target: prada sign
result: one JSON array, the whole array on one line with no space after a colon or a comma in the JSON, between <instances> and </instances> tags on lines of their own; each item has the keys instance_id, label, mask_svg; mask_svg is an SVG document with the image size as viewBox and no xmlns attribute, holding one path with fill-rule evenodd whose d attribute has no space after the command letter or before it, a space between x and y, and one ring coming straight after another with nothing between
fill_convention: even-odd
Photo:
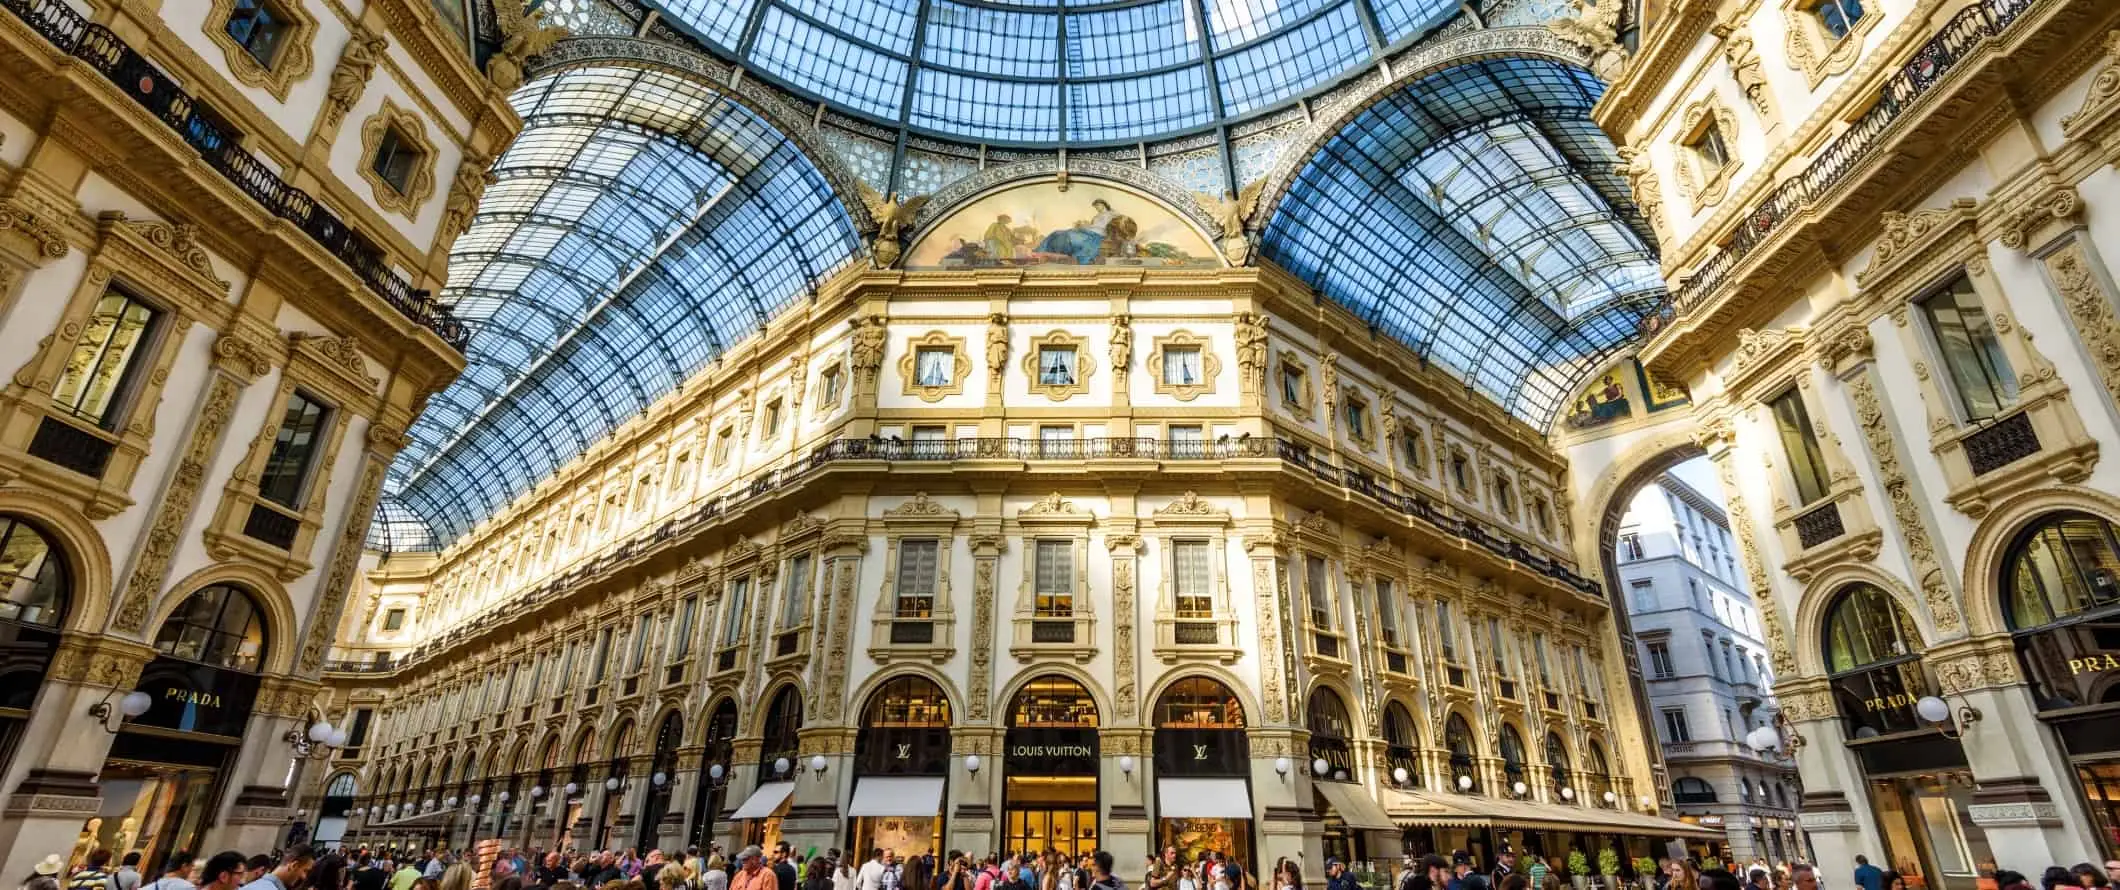
<instances>
[{"instance_id":1,"label":"prada sign","mask_svg":"<svg viewBox=\"0 0 2120 890\"><path fill-rule=\"evenodd\" d=\"M1187 776L1247 776L1250 769L1248 744L1249 738L1243 730L1160 728L1155 731L1155 760L1157 775L1166 777Z\"/></svg>"},{"instance_id":2,"label":"prada sign","mask_svg":"<svg viewBox=\"0 0 2120 890\"><path fill-rule=\"evenodd\" d=\"M1930 685L1920 659L1913 658L1837 676L1831 679L1832 690L1844 723L1844 730L1850 741L1923 729L1926 725L1915 712L1915 703L1929 691Z\"/></svg>"},{"instance_id":3,"label":"prada sign","mask_svg":"<svg viewBox=\"0 0 2120 890\"><path fill-rule=\"evenodd\" d=\"M2120 617L2084 621L2019 635L2014 642L2019 661L2033 689L2037 706L2042 711L2060 710L2102 703L2104 691L2111 687L2113 678L2120 677Z\"/></svg>"},{"instance_id":4,"label":"prada sign","mask_svg":"<svg viewBox=\"0 0 2120 890\"><path fill-rule=\"evenodd\" d=\"M1099 741L1096 729L1080 728L1020 728L1008 730L1005 741L1005 765L1009 775L1094 776L1098 772Z\"/></svg>"},{"instance_id":5,"label":"prada sign","mask_svg":"<svg viewBox=\"0 0 2120 890\"><path fill-rule=\"evenodd\" d=\"M244 733L259 689L258 675L160 656L144 668L136 690L147 693L153 701L148 711L129 723L184 732L240 738Z\"/></svg>"}]
</instances>

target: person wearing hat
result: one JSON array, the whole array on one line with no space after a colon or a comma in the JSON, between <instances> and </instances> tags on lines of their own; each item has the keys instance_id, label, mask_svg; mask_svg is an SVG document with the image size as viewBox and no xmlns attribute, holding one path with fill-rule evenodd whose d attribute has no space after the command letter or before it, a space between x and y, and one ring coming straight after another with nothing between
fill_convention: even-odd
<instances>
[{"instance_id":1,"label":"person wearing hat","mask_svg":"<svg viewBox=\"0 0 2120 890\"><path fill-rule=\"evenodd\" d=\"M729 890L776 890L778 882L776 876L764 866L762 850L756 844L744 848L737 856L738 870L729 877Z\"/></svg>"},{"instance_id":2,"label":"person wearing hat","mask_svg":"<svg viewBox=\"0 0 2120 890\"><path fill-rule=\"evenodd\" d=\"M1328 858L1326 862L1327 890L1360 890L1359 885L1344 863L1336 858Z\"/></svg>"}]
</instances>

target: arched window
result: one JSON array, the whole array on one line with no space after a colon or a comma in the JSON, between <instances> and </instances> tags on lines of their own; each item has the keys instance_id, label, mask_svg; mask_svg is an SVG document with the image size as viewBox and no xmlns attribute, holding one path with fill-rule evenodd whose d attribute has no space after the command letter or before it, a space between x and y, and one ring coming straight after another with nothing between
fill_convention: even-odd
<instances>
[{"instance_id":1,"label":"arched window","mask_svg":"<svg viewBox=\"0 0 2120 890\"><path fill-rule=\"evenodd\" d=\"M1312 692L1307 708L1306 727L1310 732L1309 750L1312 761L1324 761L1327 768L1317 778L1335 781L1352 781L1353 772L1350 740L1352 729L1343 701L1335 691L1326 687L1319 687Z\"/></svg>"},{"instance_id":2,"label":"arched window","mask_svg":"<svg viewBox=\"0 0 2120 890\"><path fill-rule=\"evenodd\" d=\"M2120 540L2113 525L2086 513L2070 512L2053 515L2022 533L2007 552L2001 580L2005 615L2012 630L2033 629L2068 618L2120 606Z\"/></svg>"},{"instance_id":3,"label":"arched window","mask_svg":"<svg viewBox=\"0 0 2120 890\"><path fill-rule=\"evenodd\" d=\"M1421 777L1416 754L1418 743L1418 732L1412 717L1404 705L1393 701L1385 707L1382 726L1390 778L1393 783L1409 787L1420 787Z\"/></svg>"},{"instance_id":4,"label":"arched window","mask_svg":"<svg viewBox=\"0 0 2120 890\"><path fill-rule=\"evenodd\" d=\"M888 680L871 695L863 710L862 729L855 746L857 770L863 775L941 775L947 772L950 742L951 706L942 689L930 679L917 675L902 675Z\"/></svg>"},{"instance_id":5,"label":"arched window","mask_svg":"<svg viewBox=\"0 0 2120 890\"><path fill-rule=\"evenodd\" d=\"M1889 594L1870 584L1856 583L1843 588L1827 611L1824 629L1828 672L1837 674L1853 671L1917 655L1919 640L1906 616Z\"/></svg>"},{"instance_id":6,"label":"arched window","mask_svg":"<svg viewBox=\"0 0 2120 890\"><path fill-rule=\"evenodd\" d=\"M950 707L947 699L937 685L923 676L904 675L888 681L871 696L865 709L863 727L948 727L950 723Z\"/></svg>"},{"instance_id":7,"label":"arched window","mask_svg":"<svg viewBox=\"0 0 2120 890\"><path fill-rule=\"evenodd\" d=\"M1445 732L1445 745L1449 753L1452 775L1450 779L1456 789L1462 792L1471 793L1481 790L1476 765L1472 731L1462 715L1452 714L1446 723Z\"/></svg>"},{"instance_id":8,"label":"arched window","mask_svg":"<svg viewBox=\"0 0 2120 890\"><path fill-rule=\"evenodd\" d=\"M1524 743L1519 733L1512 727L1504 725L1500 734L1499 749L1503 762L1504 779L1513 793L1516 785L1524 779L1525 775L1526 756Z\"/></svg>"},{"instance_id":9,"label":"arched window","mask_svg":"<svg viewBox=\"0 0 2120 890\"><path fill-rule=\"evenodd\" d=\"M1709 804L1717 802L1717 795L1712 785L1700 778L1688 776L1680 778L1673 783L1674 801L1679 804Z\"/></svg>"},{"instance_id":10,"label":"arched window","mask_svg":"<svg viewBox=\"0 0 2120 890\"><path fill-rule=\"evenodd\" d=\"M1563 790L1572 788L1572 773L1569 758L1563 741L1557 733L1549 733L1545 740L1545 756L1552 778L1552 788L1556 795L1560 795Z\"/></svg>"},{"instance_id":11,"label":"arched window","mask_svg":"<svg viewBox=\"0 0 2120 890\"><path fill-rule=\"evenodd\" d=\"M1010 726L1020 728L1085 728L1098 726L1098 712L1093 698L1080 684L1071 678L1057 675L1047 675L1031 680L1016 695L1010 713Z\"/></svg>"},{"instance_id":12,"label":"arched window","mask_svg":"<svg viewBox=\"0 0 2120 890\"><path fill-rule=\"evenodd\" d=\"M665 716L658 728L655 739L654 760L657 770L668 773L674 768L676 750L682 746L683 721L680 715L673 711Z\"/></svg>"},{"instance_id":13,"label":"arched window","mask_svg":"<svg viewBox=\"0 0 2120 890\"><path fill-rule=\"evenodd\" d=\"M1157 702L1155 714L1158 727L1198 729L1242 729L1246 725L1242 704L1229 688L1216 680L1203 677L1187 677L1177 681L1167 688Z\"/></svg>"},{"instance_id":14,"label":"arched window","mask_svg":"<svg viewBox=\"0 0 2120 890\"><path fill-rule=\"evenodd\" d=\"M547 743L543 755L540 759L540 768L547 770L556 769L560 764L560 744L556 738Z\"/></svg>"},{"instance_id":15,"label":"arched window","mask_svg":"<svg viewBox=\"0 0 2120 890\"><path fill-rule=\"evenodd\" d=\"M51 546L47 538L34 527L13 517L0 516L0 583L6 586L0 594L0 619L43 627L57 627L63 622L70 592L70 584L63 558Z\"/></svg>"},{"instance_id":16,"label":"arched window","mask_svg":"<svg viewBox=\"0 0 2120 890\"><path fill-rule=\"evenodd\" d=\"M356 795L357 779L353 773L341 773L333 778L328 784L325 795L327 799L340 798L350 800Z\"/></svg>"},{"instance_id":17,"label":"arched window","mask_svg":"<svg viewBox=\"0 0 2120 890\"><path fill-rule=\"evenodd\" d=\"M319 818L344 818L353 808L357 791L357 779L353 773L339 773L331 778L327 785L325 794L319 809Z\"/></svg>"},{"instance_id":18,"label":"arched window","mask_svg":"<svg viewBox=\"0 0 2120 890\"><path fill-rule=\"evenodd\" d=\"M803 722L799 698L793 686L782 686L772 699L762 731L761 763L767 780L787 778L787 772L777 772L773 769L777 761L785 759L791 766L798 753L799 745L798 733Z\"/></svg>"},{"instance_id":19,"label":"arched window","mask_svg":"<svg viewBox=\"0 0 2120 890\"><path fill-rule=\"evenodd\" d=\"M1588 743L1586 758L1586 768L1589 772L1588 780L1594 785L1590 790L1594 793L1596 802L1606 807L1616 807L1617 803L1616 794L1611 787L1611 770L1604 751L1600 743L1594 740Z\"/></svg>"},{"instance_id":20,"label":"arched window","mask_svg":"<svg viewBox=\"0 0 2120 890\"><path fill-rule=\"evenodd\" d=\"M608 756L615 759L629 756L635 746L635 724L629 720L620 724L618 731L613 734L611 744L608 750Z\"/></svg>"},{"instance_id":21,"label":"arched window","mask_svg":"<svg viewBox=\"0 0 2120 890\"><path fill-rule=\"evenodd\" d=\"M162 655L233 670L256 673L260 668L266 640L260 611L251 597L239 588L225 584L208 587L192 593L160 627L154 646Z\"/></svg>"}]
</instances>

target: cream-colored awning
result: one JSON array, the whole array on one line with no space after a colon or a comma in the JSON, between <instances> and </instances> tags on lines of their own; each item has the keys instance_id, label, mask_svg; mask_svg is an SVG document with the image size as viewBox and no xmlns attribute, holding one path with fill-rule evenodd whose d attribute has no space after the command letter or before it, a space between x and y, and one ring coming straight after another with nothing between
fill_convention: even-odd
<instances>
[{"instance_id":1,"label":"cream-colored awning","mask_svg":"<svg viewBox=\"0 0 2120 890\"><path fill-rule=\"evenodd\" d=\"M792 781L767 782L759 786L729 818L738 820L764 818L771 816L783 805L792 794L796 784Z\"/></svg>"},{"instance_id":2,"label":"cream-colored awning","mask_svg":"<svg viewBox=\"0 0 2120 890\"><path fill-rule=\"evenodd\" d=\"M1644 813L1519 801L1475 795L1456 795L1386 789L1386 812L1401 826L1507 827L1642 835L1723 838L1723 833L1706 827Z\"/></svg>"},{"instance_id":3,"label":"cream-colored awning","mask_svg":"<svg viewBox=\"0 0 2120 890\"><path fill-rule=\"evenodd\" d=\"M1254 818L1245 780L1238 778L1159 778L1159 817L1164 818L1228 818L1247 819Z\"/></svg>"},{"instance_id":4,"label":"cream-colored awning","mask_svg":"<svg viewBox=\"0 0 2120 890\"><path fill-rule=\"evenodd\" d=\"M859 779L846 815L850 817L883 816L909 816L930 817L940 815L944 790L944 777L864 777Z\"/></svg>"},{"instance_id":5,"label":"cream-colored awning","mask_svg":"<svg viewBox=\"0 0 2120 890\"><path fill-rule=\"evenodd\" d=\"M1318 781L1313 785L1326 799L1340 819L1350 828L1363 829L1393 830L1398 827L1391 817L1363 786L1346 782Z\"/></svg>"}]
</instances>

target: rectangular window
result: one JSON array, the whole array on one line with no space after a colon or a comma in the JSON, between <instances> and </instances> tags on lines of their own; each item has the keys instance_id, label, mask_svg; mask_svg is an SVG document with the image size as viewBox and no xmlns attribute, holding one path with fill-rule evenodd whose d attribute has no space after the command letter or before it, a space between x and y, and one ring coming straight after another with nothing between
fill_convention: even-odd
<instances>
[{"instance_id":1,"label":"rectangular window","mask_svg":"<svg viewBox=\"0 0 2120 890\"><path fill-rule=\"evenodd\" d=\"M1204 619L1212 616L1210 546L1207 541L1179 541L1173 543L1173 586L1176 617L1188 619Z\"/></svg>"},{"instance_id":2,"label":"rectangular window","mask_svg":"<svg viewBox=\"0 0 2120 890\"><path fill-rule=\"evenodd\" d=\"M728 607L725 611L725 621L722 642L723 647L734 646L740 642L747 613L747 602L751 578L747 575L735 579L730 586Z\"/></svg>"},{"instance_id":3,"label":"rectangular window","mask_svg":"<svg viewBox=\"0 0 2120 890\"><path fill-rule=\"evenodd\" d=\"M590 667L590 676L587 684L593 686L602 682L606 674L614 633L613 628L605 627L599 631L595 652Z\"/></svg>"},{"instance_id":4,"label":"rectangular window","mask_svg":"<svg viewBox=\"0 0 2120 890\"><path fill-rule=\"evenodd\" d=\"M1292 368L1283 370L1281 377L1282 392L1284 403L1288 405L1299 405L1303 403L1303 388L1304 381L1303 372Z\"/></svg>"},{"instance_id":5,"label":"rectangular window","mask_svg":"<svg viewBox=\"0 0 2120 890\"><path fill-rule=\"evenodd\" d=\"M1675 675L1675 670L1666 641L1652 641L1644 643L1652 679L1672 679Z\"/></svg>"},{"instance_id":6,"label":"rectangular window","mask_svg":"<svg viewBox=\"0 0 2120 890\"><path fill-rule=\"evenodd\" d=\"M383 624L383 630L387 632L400 630L404 627L407 611L402 608L394 608L386 611Z\"/></svg>"},{"instance_id":7,"label":"rectangular window","mask_svg":"<svg viewBox=\"0 0 2120 890\"><path fill-rule=\"evenodd\" d=\"M934 539L913 539L901 541L896 583L896 618L927 618L932 616L938 575L938 541Z\"/></svg>"},{"instance_id":8,"label":"rectangular window","mask_svg":"<svg viewBox=\"0 0 2120 890\"><path fill-rule=\"evenodd\" d=\"M1702 174L1711 178L1729 164L1731 157L1725 137L1717 123L1710 120L1689 145L1700 161Z\"/></svg>"},{"instance_id":9,"label":"rectangular window","mask_svg":"<svg viewBox=\"0 0 2120 890\"><path fill-rule=\"evenodd\" d=\"M948 386L951 381L956 351L950 347L921 347L916 352L915 382L917 386L930 387Z\"/></svg>"},{"instance_id":10,"label":"rectangular window","mask_svg":"<svg viewBox=\"0 0 2120 890\"><path fill-rule=\"evenodd\" d=\"M1327 564L1322 557L1307 555L1304 557L1306 598L1310 613L1311 622L1316 628L1329 630L1333 627L1331 598L1328 582Z\"/></svg>"},{"instance_id":11,"label":"rectangular window","mask_svg":"<svg viewBox=\"0 0 2120 890\"><path fill-rule=\"evenodd\" d=\"M1948 286L1919 303L1967 420L1976 421L1989 419L2012 407L2018 399L2018 383L1993 328L1969 279L1961 275Z\"/></svg>"},{"instance_id":12,"label":"rectangular window","mask_svg":"<svg viewBox=\"0 0 2120 890\"><path fill-rule=\"evenodd\" d=\"M1048 459L1070 459L1078 457L1075 440L1075 431L1073 426L1040 426L1038 430L1039 450L1041 456Z\"/></svg>"},{"instance_id":13,"label":"rectangular window","mask_svg":"<svg viewBox=\"0 0 2120 890\"><path fill-rule=\"evenodd\" d=\"M1394 584L1388 579L1380 577L1375 580L1375 596L1380 638L1385 645L1396 648L1401 645Z\"/></svg>"},{"instance_id":14,"label":"rectangular window","mask_svg":"<svg viewBox=\"0 0 2120 890\"><path fill-rule=\"evenodd\" d=\"M414 173L423 159L423 152L394 126L385 128L371 163L371 170L382 180L401 194L406 193Z\"/></svg>"},{"instance_id":15,"label":"rectangular window","mask_svg":"<svg viewBox=\"0 0 2120 890\"><path fill-rule=\"evenodd\" d=\"M1666 735L1666 741L1670 743L1683 743L1692 741L1686 713L1684 707L1669 707L1661 709Z\"/></svg>"},{"instance_id":16,"label":"rectangular window","mask_svg":"<svg viewBox=\"0 0 2120 890\"><path fill-rule=\"evenodd\" d=\"M1076 381L1076 349L1070 346L1040 346L1038 359L1039 381L1040 385L1074 385Z\"/></svg>"},{"instance_id":17,"label":"rectangular window","mask_svg":"<svg viewBox=\"0 0 2120 890\"><path fill-rule=\"evenodd\" d=\"M1457 640L1450 605L1447 600L1437 600L1436 608L1437 631L1442 655L1445 661L1451 663L1458 663Z\"/></svg>"},{"instance_id":18,"label":"rectangular window","mask_svg":"<svg viewBox=\"0 0 2120 890\"><path fill-rule=\"evenodd\" d=\"M695 621L698 602L696 598L687 598L680 603L668 648L670 655L666 662L676 663L689 655L692 638L692 629Z\"/></svg>"},{"instance_id":19,"label":"rectangular window","mask_svg":"<svg viewBox=\"0 0 2120 890\"><path fill-rule=\"evenodd\" d=\"M1828 36L1835 41L1845 37L1864 16L1865 11L1860 0L1824 0L1813 7L1813 12Z\"/></svg>"},{"instance_id":20,"label":"rectangular window","mask_svg":"<svg viewBox=\"0 0 2120 890\"><path fill-rule=\"evenodd\" d=\"M918 459L937 459L946 456L947 444L946 427L929 425L931 426L916 426L911 429L912 456Z\"/></svg>"},{"instance_id":21,"label":"rectangular window","mask_svg":"<svg viewBox=\"0 0 2120 890\"><path fill-rule=\"evenodd\" d=\"M783 403L779 400L775 400L766 405L763 432L763 440L769 440L779 434L782 417L782 409Z\"/></svg>"},{"instance_id":22,"label":"rectangular window","mask_svg":"<svg viewBox=\"0 0 2120 890\"><path fill-rule=\"evenodd\" d=\"M1653 611L1656 607L1655 593L1652 580L1646 579L1630 581L1630 598L1633 610L1639 612Z\"/></svg>"},{"instance_id":23,"label":"rectangular window","mask_svg":"<svg viewBox=\"0 0 2120 890\"><path fill-rule=\"evenodd\" d=\"M645 513L653 502L654 492L654 484L652 476L645 475L638 477L635 483L632 510L636 513Z\"/></svg>"},{"instance_id":24,"label":"rectangular window","mask_svg":"<svg viewBox=\"0 0 2120 890\"><path fill-rule=\"evenodd\" d=\"M53 390L53 407L104 429L115 429L120 423L123 405L137 383L161 315L157 310L123 293L112 291L102 295L75 344Z\"/></svg>"},{"instance_id":25,"label":"rectangular window","mask_svg":"<svg viewBox=\"0 0 2120 890\"><path fill-rule=\"evenodd\" d=\"M1815 432L1809 419L1799 390L1791 389L1769 403L1788 467L1794 481L1801 504L1807 505L1823 498L1829 489L1829 476Z\"/></svg>"},{"instance_id":26,"label":"rectangular window","mask_svg":"<svg viewBox=\"0 0 2120 890\"><path fill-rule=\"evenodd\" d=\"M1513 668L1508 657L1507 641L1498 618L1488 618L1490 642L1493 666L1498 676L1508 678L1513 676Z\"/></svg>"},{"instance_id":27,"label":"rectangular window","mask_svg":"<svg viewBox=\"0 0 2120 890\"><path fill-rule=\"evenodd\" d=\"M1702 644L1706 673L1717 679L1722 679L1721 671L1716 656L1714 646L1711 640L1704 638Z\"/></svg>"},{"instance_id":28,"label":"rectangular window","mask_svg":"<svg viewBox=\"0 0 2120 890\"><path fill-rule=\"evenodd\" d=\"M1074 589L1073 549L1071 542L1064 540L1037 540L1035 548L1034 585L1036 615L1043 617L1066 617L1072 615L1072 601Z\"/></svg>"},{"instance_id":29,"label":"rectangular window","mask_svg":"<svg viewBox=\"0 0 2120 890\"><path fill-rule=\"evenodd\" d=\"M1632 561L1644 559L1644 548L1639 534L1629 533L1620 536L1619 543L1619 549L1623 561Z\"/></svg>"},{"instance_id":30,"label":"rectangular window","mask_svg":"<svg viewBox=\"0 0 2120 890\"><path fill-rule=\"evenodd\" d=\"M650 616L644 613L638 616L632 632L631 645L627 662L626 673L630 675L638 672L644 668L650 627Z\"/></svg>"},{"instance_id":31,"label":"rectangular window","mask_svg":"<svg viewBox=\"0 0 2120 890\"><path fill-rule=\"evenodd\" d=\"M839 402L841 397L844 378L837 367L827 369L820 374L820 387L821 397L820 404L826 406L836 406Z\"/></svg>"},{"instance_id":32,"label":"rectangular window","mask_svg":"<svg viewBox=\"0 0 2120 890\"><path fill-rule=\"evenodd\" d=\"M713 465L719 467L727 463L731 450L734 437L733 427L725 427L717 435L713 456Z\"/></svg>"},{"instance_id":33,"label":"rectangular window","mask_svg":"<svg viewBox=\"0 0 2120 890\"><path fill-rule=\"evenodd\" d=\"M1360 400L1350 398L1346 400L1345 415L1345 420L1348 432L1351 437L1358 439L1366 439L1369 435L1367 425L1367 403Z\"/></svg>"},{"instance_id":34,"label":"rectangular window","mask_svg":"<svg viewBox=\"0 0 2120 890\"><path fill-rule=\"evenodd\" d=\"M1190 386L1202 383L1204 375L1201 350L1197 347L1183 347L1173 346L1163 348L1161 369L1165 385Z\"/></svg>"},{"instance_id":35,"label":"rectangular window","mask_svg":"<svg viewBox=\"0 0 2120 890\"><path fill-rule=\"evenodd\" d=\"M272 69L287 28L286 21L271 5L260 0L236 0L225 27L226 33L247 51L260 66Z\"/></svg>"},{"instance_id":36,"label":"rectangular window","mask_svg":"<svg viewBox=\"0 0 2120 890\"><path fill-rule=\"evenodd\" d=\"M800 626L804 620L811 589L811 556L807 553L794 556L789 561L784 590L784 599L781 616L781 627L785 629Z\"/></svg>"},{"instance_id":37,"label":"rectangular window","mask_svg":"<svg viewBox=\"0 0 2120 890\"><path fill-rule=\"evenodd\" d=\"M1206 443L1203 426L1195 425L1172 425L1168 429L1170 453L1173 458L1200 458L1206 456Z\"/></svg>"},{"instance_id":38,"label":"rectangular window","mask_svg":"<svg viewBox=\"0 0 2120 890\"><path fill-rule=\"evenodd\" d=\"M694 466L690 452L685 452L677 456L674 468L672 493L674 497L681 498L690 493L693 476Z\"/></svg>"},{"instance_id":39,"label":"rectangular window","mask_svg":"<svg viewBox=\"0 0 2120 890\"><path fill-rule=\"evenodd\" d=\"M1552 688L1552 683L1545 636L1537 633L1533 638L1533 649L1538 676L1541 686L1548 688Z\"/></svg>"}]
</instances>

